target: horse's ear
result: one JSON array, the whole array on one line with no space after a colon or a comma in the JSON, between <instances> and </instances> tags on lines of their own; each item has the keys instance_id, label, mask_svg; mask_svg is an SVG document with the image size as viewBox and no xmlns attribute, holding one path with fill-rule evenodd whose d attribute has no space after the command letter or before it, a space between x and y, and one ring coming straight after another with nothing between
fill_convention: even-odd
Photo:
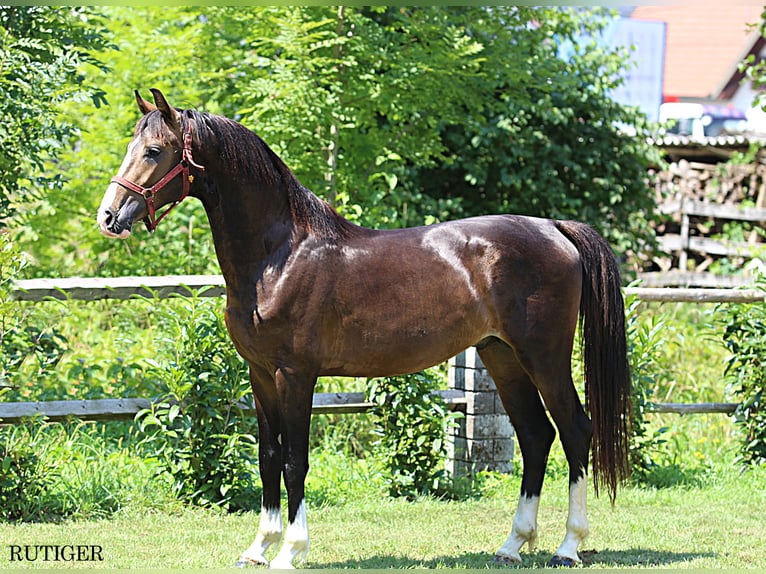
<instances>
[{"instance_id":1,"label":"horse's ear","mask_svg":"<svg viewBox=\"0 0 766 574\"><path fill-rule=\"evenodd\" d=\"M165 119L170 125L180 126L180 115L177 110L171 107L160 90L155 88L150 89L154 97L156 107Z\"/></svg>"},{"instance_id":2,"label":"horse's ear","mask_svg":"<svg viewBox=\"0 0 766 574\"><path fill-rule=\"evenodd\" d=\"M136 101L141 112L145 115L148 113L157 109L155 105L142 98L138 90L134 90Z\"/></svg>"}]
</instances>

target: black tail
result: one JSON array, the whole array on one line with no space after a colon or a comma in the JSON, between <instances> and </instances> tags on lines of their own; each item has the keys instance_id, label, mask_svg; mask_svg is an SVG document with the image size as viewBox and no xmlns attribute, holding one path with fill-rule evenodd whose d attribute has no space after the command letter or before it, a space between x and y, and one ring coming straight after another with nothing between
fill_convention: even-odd
<instances>
[{"instance_id":1,"label":"black tail","mask_svg":"<svg viewBox=\"0 0 766 574\"><path fill-rule=\"evenodd\" d=\"M589 411L593 426L592 464L596 494L601 486L607 488L614 503L617 486L630 475L629 450L631 426L631 378L627 352L624 305L618 266L610 246L597 232L587 225L570 221L557 221L556 225L560 232L575 245L580 254L583 268L583 282L580 309L586 396L586 407Z\"/></svg>"}]
</instances>

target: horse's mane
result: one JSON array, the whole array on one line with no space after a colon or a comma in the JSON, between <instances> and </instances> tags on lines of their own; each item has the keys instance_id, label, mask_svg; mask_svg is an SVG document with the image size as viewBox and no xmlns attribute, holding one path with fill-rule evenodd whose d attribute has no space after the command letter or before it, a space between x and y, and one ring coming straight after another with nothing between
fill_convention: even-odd
<instances>
[{"instance_id":1,"label":"horse's mane","mask_svg":"<svg viewBox=\"0 0 766 574\"><path fill-rule=\"evenodd\" d=\"M193 136L201 147L215 146L217 156L228 173L238 180L252 183L263 193L286 193L294 222L307 232L332 240L342 239L363 230L345 219L331 206L302 185L283 161L256 133L236 122L222 116L191 110L181 110L182 121L192 121L194 125ZM147 129L156 137L162 138L167 132L159 112L145 115L138 125L136 132Z\"/></svg>"}]
</instances>

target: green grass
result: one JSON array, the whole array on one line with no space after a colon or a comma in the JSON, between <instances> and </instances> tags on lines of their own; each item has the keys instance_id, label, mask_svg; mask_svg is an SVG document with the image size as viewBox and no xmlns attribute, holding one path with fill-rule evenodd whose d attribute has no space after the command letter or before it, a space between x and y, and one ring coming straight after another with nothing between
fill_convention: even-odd
<instances>
[{"instance_id":1,"label":"green grass","mask_svg":"<svg viewBox=\"0 0 766 574\"><path fill-rule=\"evenodd\" d=\"M742 474L733 463L738 437L730 418L722 415L649 415L650 428L668 427L663 444L652 457L658 466L648 475L648 486L624 488L612 509L607 499L589 498L590 536L582 546L590 568L766 568L766 467ZM387 499L386 473L380 461L369 455L369 421L364 417L314 417L312 467L307 484L311 541L308 566L315 568L492 568L490 560L510 531L519 489L520 476L485 476L475 497L457 502L423 499L411 502ZM258 513L227 515L217 511L185 508L173 498L167 486L153 477L153 466L132 453L130 436L120 443L100 444L97 429L80 435L53 429L46 451L56 461L60 480L53 494L65 502L71 518L47 522L0 525L0 569L63 566L44 562L22 564L9 562L9 544L96 544L103 547L104 562L64 564L76 568L223 568L231 566L255 536ZM728 400L721 381L724 353L709 325L713 307L648 306L644 313L670 313L672 325L663 331L665 342L653 400L685 402ZM127 319L128 306L101 307L103 323L76 333L71 325L85 325L94 308L51 304L49 311L60 316L72 345L66 365L85 355L94 364L124 355L127 362L142 360L148 349L157 352L151 342L164 332L160 316L150 313L148 304L137 304ZM550 460L540 513L540 537L537 552L523 554L523 567L543 567L564 536L567 507L566 461L557 442ZM360 381L325 380L319 390L361 390ZM93 376L86 386L113 384L105 372ZM127 328L138 318L145 331Z\"/></svg>"},{"instance_id":2,"label":"green grass","mask_svg":"<svg viewBox=\"0 0 766 574\"><path fill-rule=\"evenodd\" d=\"M373 460L358 460L326 453L315 457L309 485L309 523L312 536L309 568L488 568L494 551L503 543L512 524L520 477L489 475L480 484L481 495L464 501L419 500L412 502L385 498L381 470ZM622 490L613 508L607 498L590 497L589 512L591 535L580 548L588 552L587 563L592 568L766 568L766 525L762 517L766 502L766 467L741 474L729 463L700 467L691 481L688 474L675 474L675 486L663 488L629 487ZM9 544L95 544L103 547L104 562L67 563L67 567L124 569L217 568L230 567L255 536L258 513L226 514L216 511L184 508L176 504L159 511L140 504L128 504L106 519L73 519L55 523L0 524L0 568L62 566L43 562L22 564L9 562ZM554 461L544 489L539 518L541 534L536 552L523 554L523 567L543 567L563 537L567 510L567 483L562 464Z\"/></svg>"}]
</instances>

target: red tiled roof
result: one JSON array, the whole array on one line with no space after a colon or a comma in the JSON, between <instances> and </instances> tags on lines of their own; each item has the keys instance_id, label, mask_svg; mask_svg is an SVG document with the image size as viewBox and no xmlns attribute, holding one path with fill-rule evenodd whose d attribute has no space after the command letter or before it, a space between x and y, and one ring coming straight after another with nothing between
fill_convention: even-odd
<instances>
[{"instance_id":1,"label":"red tiled roof","mask_svg":"<svg viewBox=\"0 0 766 574\"><path fill-rule=\"evenodd\" d=\"M736 66L747 54L760 33L747 25L760 23L763 7L754 5L744 5L716 0L699 0L693 3L659 6L639 6L630 14L633 19L666 22L666 41L664 83L663 93L670 96L705 98L717 97L719 92L736 70Z\"/></svg>"}]
</instances>

